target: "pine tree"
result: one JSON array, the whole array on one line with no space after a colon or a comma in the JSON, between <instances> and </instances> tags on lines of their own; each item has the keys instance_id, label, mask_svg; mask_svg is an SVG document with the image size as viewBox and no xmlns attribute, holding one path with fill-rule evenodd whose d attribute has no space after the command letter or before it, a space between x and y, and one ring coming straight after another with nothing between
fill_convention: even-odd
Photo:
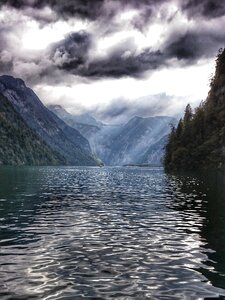
<instances>
[{"instance_id":1,"label":"pine tree","mask_svg":"<svg viewBox=\"0 0 225 300\"><path fill-rule=\"evenodd\" d=\"M182 137L184 125L183 119L181 118L178 123L176 131L176 135L178 139Z\"/></svg>"},{"instance_id":2,"label":"pine tree","mask_svg":"<svg viewBox=\"0 0 225 300\"><path fill-rule=\"evenodd\" d=\"M184 117L183 119L183 123L184 127L187 127L190 123L192 119L193 115L192 109L190 104L188 104L185 109Z\"/></svg>"}]
</instances>

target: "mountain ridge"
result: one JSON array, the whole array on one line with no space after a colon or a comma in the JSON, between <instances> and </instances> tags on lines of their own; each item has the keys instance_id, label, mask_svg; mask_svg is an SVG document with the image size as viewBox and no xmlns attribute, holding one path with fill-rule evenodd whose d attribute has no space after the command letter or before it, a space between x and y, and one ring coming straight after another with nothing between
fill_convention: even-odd
<instances>
[{"instance_id":1,"label":"mountain ridge","mask_svg":"<svg viewBox=\"0 0 225 300\"><path fill-rule=\"evenodd\" d=\"M69 113L61 106L57 105L49 108L71 126L80 131L89 141L92 149L101 160L107 165L117 165L136 164L140 162L147 164L155 163L160 164L162 158L167 136L170 130L170 123L176 124L176 119L172 117L164 116L145 117L137 116L132 117L127 123L118 125L102 124L103 125L94 126L87 124L82 124L75 121L74 116ZM155 147L152 146L156 143Z\"/></svg>"},{"instance_id":2,"label":"mountain ridge","mask_svg":"<svg viewBox=\"0 0 225 300\"><path fill-rule=\"evenodd\" d=\"M98 165L99 163L93 155L88 141L76 130L68 125L45 107L44 105L32 89L28 88L23 80L6 75L0 76L0 92L8 99L30 128L32 128L50 148L57 152L62 156L65 157L66 164L71 165Z\"/></svg>"}]
</instances>

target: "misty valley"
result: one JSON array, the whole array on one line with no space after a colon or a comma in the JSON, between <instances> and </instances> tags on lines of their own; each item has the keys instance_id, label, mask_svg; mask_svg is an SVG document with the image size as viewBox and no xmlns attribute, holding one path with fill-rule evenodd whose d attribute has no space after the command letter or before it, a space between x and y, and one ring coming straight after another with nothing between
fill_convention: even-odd
<instances>
[{"instance_id":1,"label":"misty valley","mask_svg":"<svg viewBox=\"0 0 225 300\"><path fill-rule=\"evenodd\" d=\"M163 149L172 124L174 126L177 122L176 118L166 116L145 118L136 116L124 124L104 124L88 114L78 115L73 115L69 113L60 105L52 105L45 107L34 92L29 88L25 84L22 80L14 78L10 76L0 76L0 91L2 94L2 110L7 117L7 121L3 116L0 120L4 125L5 130L2 134L3 143L0 147L5 147L0 153L0 160L5 164L36 164L97 165L102 164L106 165L147 164L162 165L163 155ZM48 154L52 153L52 157L43 161L44 156L37 158L37 146L33 152L27 150L22 156L23 148L23 140L19 137L21 134L17 121L7 123L9 117L12 117L12 111L15 119L22 117L29 127L29 131L33 130L43 141L49 149ZM7 151L15 151L15 154L6 156ZM24 133L28 140L31 133ZM14 133L12 142L9 141ZM12 127L17 127L15 131Z\"/></svg>"}]
</instances>

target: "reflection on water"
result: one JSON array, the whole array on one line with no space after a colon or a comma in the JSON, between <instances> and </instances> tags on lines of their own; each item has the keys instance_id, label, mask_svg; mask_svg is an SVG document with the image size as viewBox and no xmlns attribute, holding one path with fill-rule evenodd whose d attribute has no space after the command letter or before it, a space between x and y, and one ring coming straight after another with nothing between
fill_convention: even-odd
<instances>
[{"instance_id":1,"label":"reflection on water","mask_svg":"<svg viewBox=\"0 0 225 300\"><path fill-rule=\"evenodd\" d=\"M199 299L225 297L225 177L221 174L207 175L166 175L161 168L53 168L20 168L0 167L0 299L78 299L82 298L95 299Z\"/></svg>"}]
</instances>

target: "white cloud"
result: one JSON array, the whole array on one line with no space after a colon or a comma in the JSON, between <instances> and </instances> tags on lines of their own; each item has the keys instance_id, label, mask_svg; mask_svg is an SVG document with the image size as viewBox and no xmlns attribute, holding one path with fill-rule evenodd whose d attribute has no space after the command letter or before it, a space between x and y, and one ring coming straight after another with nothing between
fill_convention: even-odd
<instances>
[{"instance_id":1,"label":"white cloud","mask_svg":"<svg viewBox=\"0 0 225 300\"><path fill-rule=\"evenodd\" d=\"M22 44L22 48L30 50L42 50L47 48L51 44L61 40L69 33L87 29L87 23L79 21L73 22L57 21L56 23L50 24L44 26L40 26L37 21L32 20L28 22L27 27L24 31L21 38Z\"/></svg>"}]
</instances>

